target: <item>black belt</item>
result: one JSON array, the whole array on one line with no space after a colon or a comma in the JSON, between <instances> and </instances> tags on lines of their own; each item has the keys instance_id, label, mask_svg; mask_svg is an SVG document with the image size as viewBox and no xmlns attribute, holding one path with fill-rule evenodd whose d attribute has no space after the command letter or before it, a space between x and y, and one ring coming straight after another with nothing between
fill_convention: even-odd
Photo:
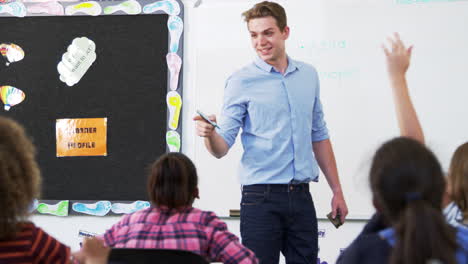
<instances>
[{"instance_id":1,"label":"black belt","mask_svg":"<svg viewBox=\"0 0 468 264\"><path fill-rule=\"evenodd\" d=\"M242 186L242 191L261 192L292 192L309 191L309 184L307 183L303 183L299 184L262 184L246 185Z\"/></svg>"}]
</instances>

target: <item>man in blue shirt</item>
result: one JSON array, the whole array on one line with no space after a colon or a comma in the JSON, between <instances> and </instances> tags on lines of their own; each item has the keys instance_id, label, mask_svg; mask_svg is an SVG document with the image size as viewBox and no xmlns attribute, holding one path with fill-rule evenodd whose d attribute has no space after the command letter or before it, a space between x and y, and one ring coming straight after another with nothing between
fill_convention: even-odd
<instances>
[{"instance_id":1,"label":"man in blue shirt","mask_svg":"<svg viewBox=\"0 0 468 264\"><path fill-rule=\"evenodd\" d=\"M332 205L332 215L340 218L343 223L348 212L339 180L336 164L323 113L319 95L319 83L316 70L311 66L288 57L285 50L285 42L290 33L284 9L276 3L266 1L258 4L243 14L251 36L252 45L258 56L256 60L232 75L226 82L222 119L218 129L198 116L193 119L197 121L197 134L202 137L209 152L217 158L223 157L234 143L240 128L242 128L241 138L244 150L240 168L240 181L242 185L241 218L241 234L243 244L253 250L262 263L278 263L280 250L285 257L287 263L316 263L318 248L317 221L315 209L309 190L309 182L318 180L320 166L333 192ZM216 121L216 116L210 116L211 121Z\"/></svg>"}]
</instances>

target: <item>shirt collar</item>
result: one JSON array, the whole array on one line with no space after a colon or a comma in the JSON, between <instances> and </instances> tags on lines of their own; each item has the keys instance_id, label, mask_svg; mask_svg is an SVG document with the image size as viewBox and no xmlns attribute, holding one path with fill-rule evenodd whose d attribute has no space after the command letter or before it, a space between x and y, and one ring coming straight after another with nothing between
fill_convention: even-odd
<instances>
[{"instance_id":1,"label":"shirt collar","mask_svg":"<svg viewBox=\"0 0 468 264\"><path fill-rule=\"evenodd\" d=\"M261 57L256 56L256 58L254 61L255 64L261 69L265 71L270 73L271 72L276 71L273 67L273 66L267 63L260 58ZM287 55L288 65L284 75L286 75L293 72L298 69L297 63L288 56Z\"/></svg>"}]
</instances>

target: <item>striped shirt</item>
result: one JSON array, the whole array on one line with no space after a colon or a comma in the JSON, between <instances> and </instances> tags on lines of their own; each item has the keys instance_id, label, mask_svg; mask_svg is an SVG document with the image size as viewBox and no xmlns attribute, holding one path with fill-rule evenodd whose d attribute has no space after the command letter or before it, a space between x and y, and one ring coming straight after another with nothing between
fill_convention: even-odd
<instances>
[{"instance_id":1,"label":"striped shirt","mask_svg":"<svg viewBox=\"0 0 468 264\"><path fill-rule=\"evenodd\" d=\"M198 209L190 207L179 211L170 211L159 208L151 207L125 216L117 223L107 230L103 236L104 241L108 246L118 248L143 248L166 249L174 249L190 251L205 257L208 262L222 262L227 264L242 263L258 263L254 253L242 245L237 237L228 231L226 224L222 221L212 212L202 211Z\"/></svg>"},{"instance_id":2,"label":"striped shirt","mask_svg":"<svg viewBox=\"0 0 468 264\"><path fill-rule=\"evenodd\" d=\"M33 223L24 223L14 239L0 241L0 264L6 263L13 264L17 263L28 264L64 263L68 263L70 256L70 249L46 233L40 228L36 227Z\"/></svg>"}]
</instances>

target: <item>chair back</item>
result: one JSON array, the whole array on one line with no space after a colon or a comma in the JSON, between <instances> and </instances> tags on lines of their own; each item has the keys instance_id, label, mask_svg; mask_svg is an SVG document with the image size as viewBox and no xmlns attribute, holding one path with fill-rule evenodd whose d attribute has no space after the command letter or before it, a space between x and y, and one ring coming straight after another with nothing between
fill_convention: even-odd
<instances>
[{"instance_id":1,"label":"chair back","mask_svg":"<svg viewBox=\"0 0 468 264\"><path fill-rule=\"evenodd\" d=\"M125 248L112 248L109 257L108 264L180 264L209 264L202 256L189 251L178 250L164 249L147 249Z\"/></svg>"}]
</instances>

